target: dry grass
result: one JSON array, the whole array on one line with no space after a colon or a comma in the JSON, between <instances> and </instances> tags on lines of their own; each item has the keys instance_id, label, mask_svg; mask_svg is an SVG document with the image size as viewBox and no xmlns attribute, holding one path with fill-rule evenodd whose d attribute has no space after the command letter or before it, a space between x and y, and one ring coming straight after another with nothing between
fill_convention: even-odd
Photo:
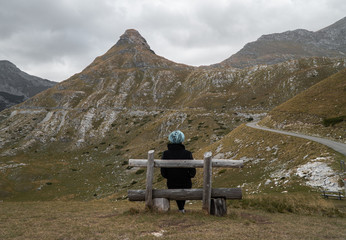
<instances>
[{"instance_id":1,"label":"dry grass","mask_svg":"<svg viewBox=\"0 0 346 240\"><path fill-rule=\"evenodd\" d=\"M313 189L306 185L306 179L299 177L295 174L297 167L305 164L319 157L324 157L329 166L338 171L340 159L345 159L325 146L308 140L250 128L245 125L241 125L219 141L197 152L194 156L201 158L204 152L210 151L215 155L219 153L225 154L221 158L246 159L243 169L215 169L213 176L213 187L231 187L242 186L243 193L254 194L262 193L277 194L282 192L297 193L319 192L317 188ZM201 171L194 180L194 185L201 185L202 173ZM271 183L266 184L267 179L271 180ZM286 175L282 172L292 171Z\"/></svg>"},{"instance_id":2,"label":"dry grass","mask_svg":"<svg viewBox=\"0 0 346 240\"><path fill-rule=\"evenodd\" d=\"M0 239L136 239L240 239L346 239L345 229L346 225L345 219L338 217L333 218L314 215L311 216L285 213L271 213L255 210L229 208L227 217L216 217L207 215L202 212L200 201L188 205L186 215L179 214L172 201L172 210L168 213L156 213L144 211L144 203L133 203L126 201L111 202L107 201L95 201L91 202L0 202Z\"/></svg>"},{"instance_id":3,"label":"dry grass","mask_svg":"<svg viewBox=\"0 0 346 240\"><path fill-rule=\"evenodd\" d=\"M231 201L231 206L236 208L249 209L263 210L267 212L276 213L291 213L309 215L317 215L333 217L342 217L346 216L346 205L344 201L331 201L321 198L320 194L304 193L300 193L286 194L286 195L275 193L270 194L263 194L249 195L245 196L242 200L236 201Z\"/></svg>"}]
</instances>

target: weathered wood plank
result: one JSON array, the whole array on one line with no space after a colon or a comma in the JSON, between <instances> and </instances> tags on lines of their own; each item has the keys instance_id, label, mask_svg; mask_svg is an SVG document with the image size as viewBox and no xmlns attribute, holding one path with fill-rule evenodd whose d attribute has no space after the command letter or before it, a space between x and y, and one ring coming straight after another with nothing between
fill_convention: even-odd
<instances>
[{"instance_id":1,"label":"weathered wood plank","mask_svg":"<svg viewBox=\"0 0 346 240\"><path fill-rule=\"evenodd\" d=\"M155 159L154 162L154 167L165 167L184 168L203 168L204 162L203 160L165 160ZM243 160L238 160L216 159L212 159L212 167L217 167L232 168L230 167L238 168L243 167ZM145 159L129 159L129 166L138 167L146 167L147 165L147 160Z\"/></svg>"},{"instance_id":2,"label":"weathered wood plank","mask_svg":"<svg viewBox=\"0 0 346 240\"><path fill-rule=\"evenodd\" d=\"M166 198L170 200L202 200L203 194L203 189L153 189L152 193L154 198ZM242 199L242 193L241 188L213 188L211 192L211 198L216 198L237 199ZM145 190L128 190L128 197L130 201L145 201Z\"/></svg>"},{"instance_id":3,"label":"weathered wood plank","mask_svg":"<svg viewBox=\"0 0 346 240\"><path fill-rule=\"evenodd\" d=\"M210 152L208 152L204 154L204 172L203 191L203 200L202 198L203 203L202 208L210 214L211 197L212 181L212 153Z\"/></svg>"},{"instance_id":4,"label":"weathered wood plank","mask_svg":"<svg viewBox=\"0 0 346 240\"><path fill-rule=\"evenodd\" d=\"M154 150L150 150L148 153L147 167L146 184L145 200L146 206L147 208L152 209L153 207L153 201L152 190L154 171Z\"/></svg>"}]
</instances>

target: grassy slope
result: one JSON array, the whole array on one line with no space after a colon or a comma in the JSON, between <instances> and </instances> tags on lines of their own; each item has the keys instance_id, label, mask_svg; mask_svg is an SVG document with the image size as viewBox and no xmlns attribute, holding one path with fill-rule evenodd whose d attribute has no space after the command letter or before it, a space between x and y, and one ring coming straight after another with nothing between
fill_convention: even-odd
<instances>
[{"instance_id":1,"label":"grassy slope","mask_svg":"<svg viewBox=\"0 0 346 240\"><path fill-rule=\"evenodd\" d=\"M109 146L107 140L105 144L95 145L93 149L81 149L77 152L59 151L52 149L46 149L40 154L29 152L13 157L8 161L26 163L27 165L3 171L4 181L0 181L7 187L9 193L14 192L18 193L9 199L17 201L42 200L66 200L73 199L88 200L108 197L112 199L121 199L125 197L128 189L145 189L145 172L138 168L127 168L127 159L122 156L121 150L105 151ZM214 168L213 187L231 187L242 186L244 194L269 193L280 193L284 191L293 192L310 192L310 188L304 185L304 180L295 176L281 178L280 173L290 169L294 170L299 166L319 157L325 157L332 168L338 170L341 156L324 146L311 141L253 129L242 125L234 130L225 137L211 145L207 144L201 149L196 148L194 140L187 141L187 149L194 149L194 157L202 160L204 151L212 151L214 156L219 154L219 158L247 159L244 169L226 169ZM165 188L165 183L157 169L154 183L156 188ZM202 170L198 169L198 176L193 179L194 187L202 187ZM144 149L139 148L137 158L146 158ZM135 143L141 140L135 138L132 146L140 146ZM160 158L160 151L156 151L155 158ZM165 141L162 141L160 149L164 149ZM147 145L148 150L154 147L157 143L153 145ZM269 178L272 182L266 185L264 184Z\"/></svg>"},{"instance_id":2,"label":"grassy slope","mask_svg":"<svg viewBox=\"0 0 346 240\"><path fill-rule=\"evenodd\" d=\"M11 140L2 150L7 153L2 156L0 167L0 198L4 199L14 194L14 200L63 199L92 199L106 196L120 192L117 196L122 198L124 190L135 185L136 189L143 186L143 174L136 174L137 169L128 169L124 162L129 158L145 158L148 149L155 149L157 159L165 148L167 136L170 131L179 128L185 132L187 137L186 146L195 153L224 136L241 123L246 121L246 117L237 114L233 107L241 103L245 106L252 106L256 109L263 99L269 98L265 93L274 92L273 97L281 94L293 76L298 83L290 94L300 91L338 70L335 66L340 66L340 62L322 58L318 59L304 59L273 67L268 70L264 69L248 73L244 71L234 74L235 79L243 80L232 81L232 71L208 70L207 74L197 71L195 77L188 77L187 86L196 88L194 96L206 86L202 85L214 79L226 79L221 88L212 84L206 91L216 98L195 98L208 109L185 108L177 110L163 109L153 113L147 113L143 116L131 114L131 110L120 111L105 133L100 134L105 128L105 120L109 109L96 108L95 104L105 95L114 93L92 91L96 89L108 89L114 81L111 74L95 65L88 67L85 71L90 74L89 78L82 74L74 76L70 79L26 102L23 107L37 106L39 112L22 114L10 117L10 109L0 116L4 128L1 137ZM91 128L86 133L84 146L76 149L76 142L79 138L80 121L85 119L85 114L95 108L96 115L91 122ZM166 107L170 101L177 101L187 94L180 91L159 103ZM240 91L233 100L227 103L223 97L216 97L220 91L226 96L232 96L235 88ZM70 98L72 98L65 117L63 109L48 109L61 106ZM254 81L256 86L252 96L246 94L252 86L244 83ZM124 80L131 70L114 71ZM143 77L134 75L134 81L137 85L143 79L151 80L149 76ZM101 105L112 107L115 99L111 97ZM186 98L185 106L197 107L191 99ZM44 124L40 123L51 113L52 119ZM163 73L156 79L167 78L171 72ZM146 98L143 98L139 103L154 104ZM248 114L257 113L252 108L243 110ZM277 101L282 101L282 97L278 97L276 101L266 104L277 105ZM319 72L317 76L309 74L315 71ZM179 74L186 75L184 68ZM128 106L134 102L129 98ZM161 106L149 105L155 109ZM85 94L80 93L76 90L83 90ZM8 167L25 163L16 167ZM274 91L271 86L276 86ZM285 79L284 83L279 81ZM237 181L242 183L243 179Z\"/></svg>"},{"instance_id":3,"label":"grassy slope","mask_svg":"<svg viewBox=\"0 0 346 240\"><path fill-rule=\"evenodd\" d=\"M300 166L321 157L325 159L324 161L333 169L339 171L339 160L345 157L320 144L314 142L299 138L253 129L244 125L241 125L219 141L199 151L196 155L202 158L202 154L207 151L212 151L214 156L222 158L244 159L246 162L243 169L214 169L214 181L213 185L216 187L229 187L242 186L244 193L252 194L263 193L280 193L285 191L292 192L306 192L315 191L306 186L303 178L298 177L294 174L296 169ZM272 181L266 185L267 180ZM293 171L287 176L288 171Z\"/></svg>"},{"instance_id":4,"label":"grassy slope","mask_svg":"<svg viewBox=\"0 0 346 240\"><path fill-rule=\"evenodd\" d=\"M346 141L346 123L345 119L346 115L346 69L345 69L318 83L286 102L273 109L264 120L260 123L269 127L279 128L319 135L325 137L329 137L344 142ZM344 120L343 121L327 127L323 125L323 119L331 119L344 116Z\"/></svg>"},{"instance_id":5,"label":"grassy slope","mask_svg":"<svg viewBox=\"0 0 346 240\"><path fill-rule=\"evenodd\" d=\"M209 145L211 141L215 141L231 131L240 122L234 122L225 115L216 119L199 111L174 111L153 115L139 117L126 115L120 117L112 125L110 131L101 139L96 138L89 140L88 146L75 150L70 141L62 142L57 142L53 145L34 144L28 149L15 156L3 156L0 165L1 174L0 178L2 187L0 193L0 200L13 196L13 200L91 199L103 197L119 192L118 197L122 197L128 188L134 185L139 188L144 185L136 186L144 182L143 173L137 173L137 169L128 169L126 162L129 158L146 158L148 149L155 149L155 157L160 159L162 151L166 148L167 136L159 133L170 126L166 123L175 118L180 123L180 127L187 135L186 146L194 152L200 148ZM182 124L179 115L184 115L186 119ZM241 116L236 119L245 121ZM68 138L68 133L62 137ZM22 163L26 165L15 166ZM14 166L8 168L5 166Z\"/></svg>"},{"instance_id":6,"label":"grassy slope","mask_svg":"<svg viewBox=\"0 0 346 240\"><path fill-rule=\"evenodd\" d=\"M80 149L72 152L67 143L56 148L45 148L33 146L33 150L27 151L17 156L3 157L4 163L24 163L28 165L3 170L2 183L6 188L5 192L11 193L16 192L12 200L28 200L79 199L88 200L112 196L112 198L123 198L126 194L127 189L140 189L145 187L145 173L136 168L128 169L126 162L128 158L146 158L146 150L151 149L156 149L155 158L160 158L161 151L166 148L165 138L156 138L155 134L164 122L158 117L150 120L143 127L143 132L140 136L134 132L124 133L124 138L113 136L106 137L100 142L96 142L90 147ZM288 179L280 179L276 186L274 181L267 185L263 184L269 179L273 180L270 174L294 168L318 157L330 157L329 163L334 169L338 169L340 156L322 145L301 139L249 128L243 125L232 131L219 141L212 144L202 141L221 131L228 131L228 123L224 126L222 118L215 122L214 118L190 114L183 129L187 136L186 147L193 152L195 158L202 159L204 152L211 150L214 155L223 154L222 158L248 159L244 169L214 169L214 187L234 187L242 184L245 192L252 193L260 192L309 191L310 189L302 185L303 180L292 177L289 182L282 184ZM155 180L156 187L161 188L165 187L164 182L157 173ZM202 187L202 178L200 170L199 175L193 182L196 187ZM145 141L145 139L157 139L152 142ZM130 121L136 122L137 118Z\"/></svg>"}]
</instances>

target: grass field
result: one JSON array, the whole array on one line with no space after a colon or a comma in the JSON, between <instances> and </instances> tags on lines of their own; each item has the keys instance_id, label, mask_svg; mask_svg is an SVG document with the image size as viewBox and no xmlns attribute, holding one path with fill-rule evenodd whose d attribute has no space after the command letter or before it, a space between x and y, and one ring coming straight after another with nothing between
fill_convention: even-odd
<instances>
[{"instance_id":1,"label":"grass field","mask_svg":"<svg viewBox=\"0 0 346 240\"><path fill-rule=\"evenodd\" d=\"M346 239L346 221L343 215L333 214L329 216L319 213L309 214L269 212L248 207L241 207L239 202L228 207L228 214L224 217L216 217L205 214L201 209L201 201L193 201L186 204L187 214L182 214L178 212L174 202L171 202L171 211L167 213L157 213L144 210L144 202L139 202L99 200L84 202L71 201L67 202L59 201L33 202L0 202L0 239L4 240L9 239ZM337 203L345 207L345 201L327 200L327 205Z\"/></svg>"}]
</instances>

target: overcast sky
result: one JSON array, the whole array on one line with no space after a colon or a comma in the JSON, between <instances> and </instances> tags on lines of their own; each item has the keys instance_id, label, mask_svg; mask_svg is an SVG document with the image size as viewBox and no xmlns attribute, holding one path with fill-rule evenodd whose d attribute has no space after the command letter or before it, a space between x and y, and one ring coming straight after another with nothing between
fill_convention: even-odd
<instances>
[{"instance_id":1,"label":"overcast sky","mask_svg":"<svg viewBox=\"0 0 346 240\"><path fill-rule=\"evenodd\" d=\"M217 63L229 57L238 51L247 43L258 39L261 35L286 31L300 28L315 31L328 26L346 16L346 0L341 0L0 0L0 60L9 60L22 70L30 74L56 81L62 81L76 73L80 72L98 56L103 54L118 41L119 37L128 29L133 28L139 31L154 51L159 55L176 62L197 66Z\"/></svg>"}]
</instances>

